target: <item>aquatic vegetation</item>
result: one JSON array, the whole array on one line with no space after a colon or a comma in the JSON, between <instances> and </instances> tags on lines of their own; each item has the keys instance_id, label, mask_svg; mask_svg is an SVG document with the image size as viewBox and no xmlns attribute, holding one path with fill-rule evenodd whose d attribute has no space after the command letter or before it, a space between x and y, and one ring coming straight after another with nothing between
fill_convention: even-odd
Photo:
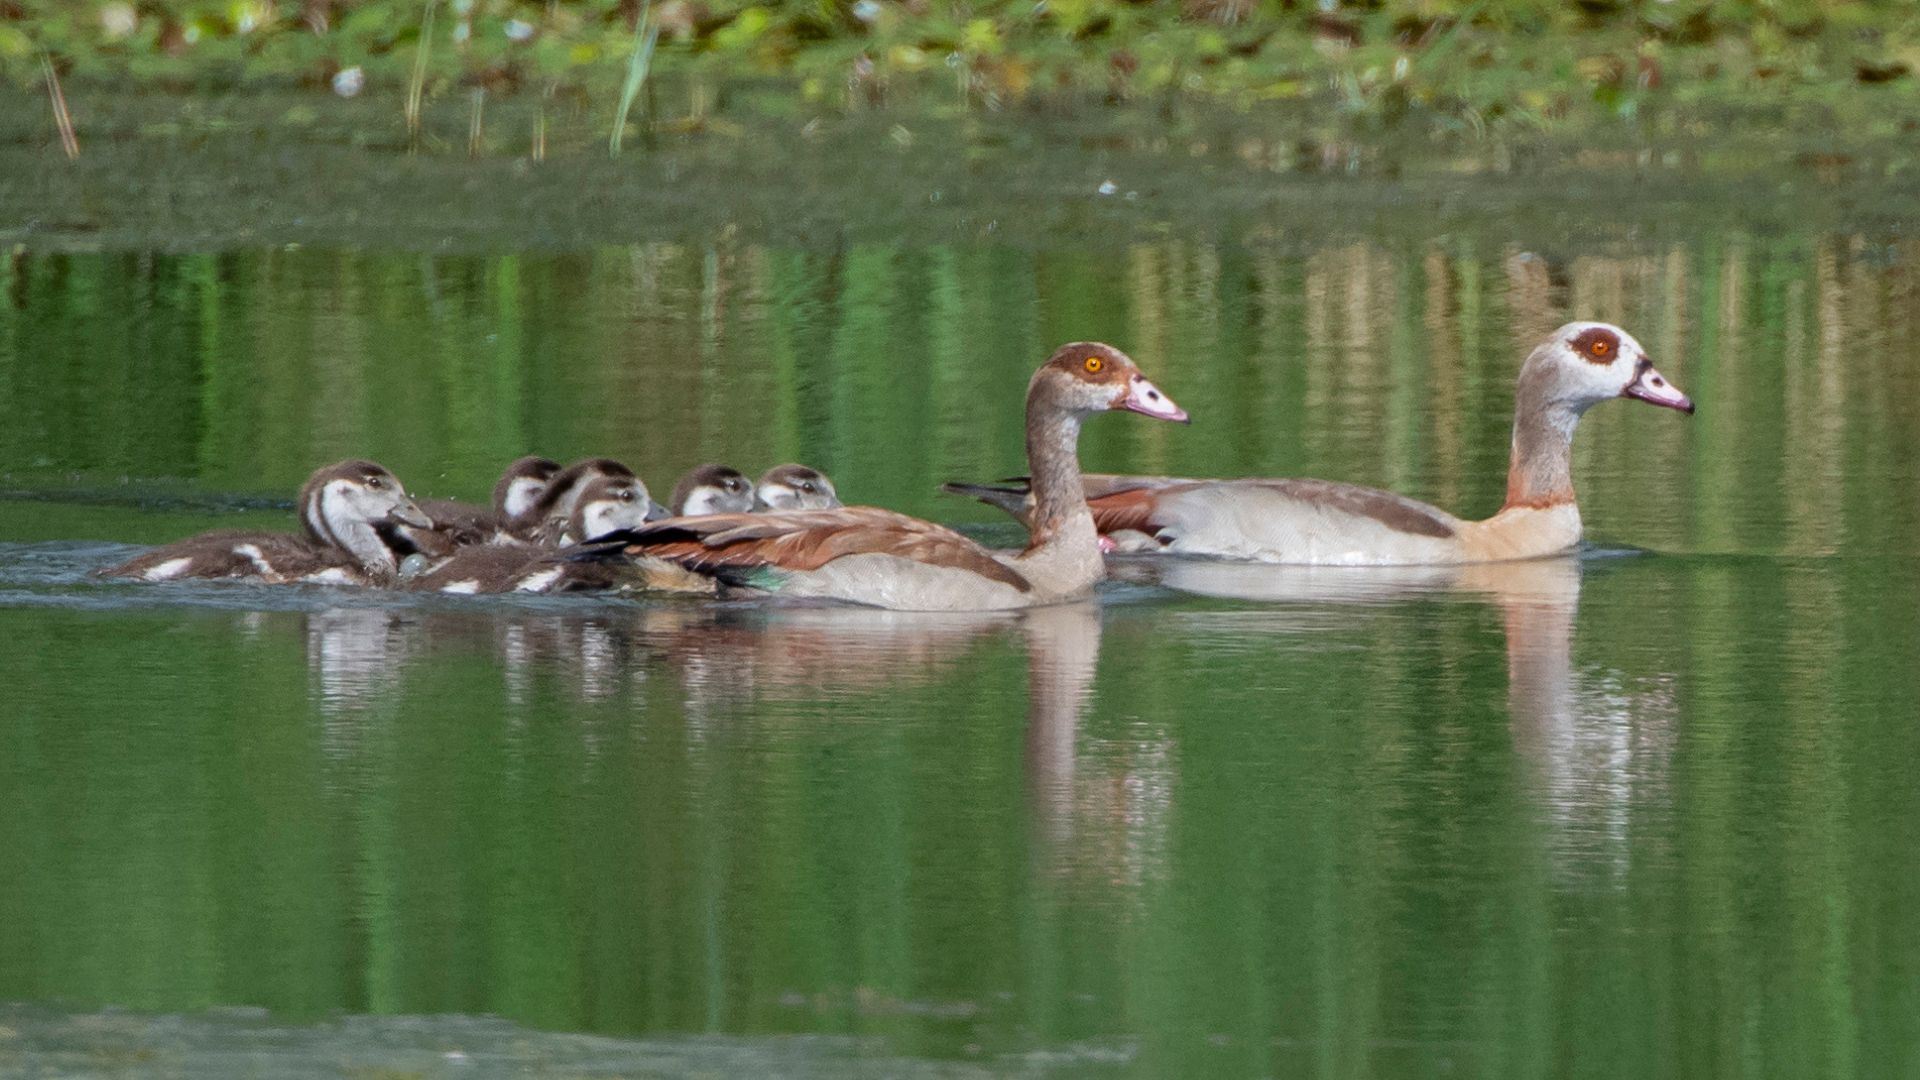
<instances>
[{"instance_id":1,"label":"aquatic vegetation","mask_svg":"<svg viewBox=\"0 0 1920 1080\"><path fill-rule=\"evenodd\" d=\"M416 138L422 102L471 90L575 95L627 113L634 71L688 78L696 123L708 107L710 83L745 77L786 79L810 106L858 107L891 100L959 101L975 109L1079 100L1164 108L1183 96L1219 99L1244 107L1290 104L1310 123L1348 127L1422 119L1441 132L1637 121L1651 103L1730 103L1754 110L1806 109L1822 124L1844 117L1893 136L1920 126L1920 26L1908 5L1880 0L1787 0L1766 4L1707 0L1368 0L1149 0L991 0L943 5L907 0L664 0L643 27L640 0L112 0L101 4L8 0L0 5L0 62L16 82L38 81L42 49L69 78L206 90L293 83L350 97L368 85L407 89L407 131Z\"/></svg>"}]
</instances>

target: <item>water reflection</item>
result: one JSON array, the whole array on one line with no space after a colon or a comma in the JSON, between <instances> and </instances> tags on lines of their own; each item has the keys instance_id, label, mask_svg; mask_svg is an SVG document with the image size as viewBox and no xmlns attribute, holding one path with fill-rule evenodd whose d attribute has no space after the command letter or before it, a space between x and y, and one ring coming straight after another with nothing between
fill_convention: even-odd
<instances>
[{"instance_id":1,"label":"water reflection","mask_svg":"<svg viewBox=\"0 0 1920 1080\"><path fill-rule=\"evenodd\" d=\"M1027 701L1023 764L1037 875L1101 891L1119 889L1128 907L1137 909L1144 898L1136 888L1164 872L1169 829L1177 800L1176 744L1166 731L1136 730L1119 737L1095 737L1082 729L1093 698L1102 637L1101 615L1097 604L1074 604L1032 610L1021 617L1019 630L1026 649Z\"/></svg>"},{"instance_id":2,"label":"water reflection","mask_svg":"<svg viewBox=\"0 0 1920 1080\"><path fill-rule=\"evenodd\" d=\"M1569 876L1601 874L1617 884L1629 858L1635 809L1666 803L1677 713L1674 672L1665 668L1626 670L1603 661L1574 666L1576 626L1585 560L1569 557L1510 563L1446 567L1357 568L1255 565L1222 561L1154 558L1115 560L1116 574L1136 583L1149 583L1195 595L1280 605L1261 621L1269 631L1296 633L1325 624L1326 605L1373 607L1438 597L1488 604L1499 613L1503 630L1507 677L1506 705L1512 747L1530 767L1536 796L1551 829L1550 842L1556 864ZM1242 611L1218 616L1232 619L1236 634L1252 625ZM1321 618L1305 618L1287 607L1316 609Z\"/></svg>"}]
</instances>

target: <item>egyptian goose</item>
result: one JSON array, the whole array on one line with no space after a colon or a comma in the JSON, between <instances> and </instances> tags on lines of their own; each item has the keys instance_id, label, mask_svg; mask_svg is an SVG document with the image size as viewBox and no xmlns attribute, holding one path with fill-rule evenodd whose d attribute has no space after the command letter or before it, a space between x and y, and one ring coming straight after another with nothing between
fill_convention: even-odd
<instances>
[{"instance_id":1,"label":"egyptian goose","mask_svg":"<svg viewBox=\"0 0 1920 1080\"><path fill-rule=\"evenodd\" d=\"M668 505L672 516L697 516L728 513L746 513L754 509L755 492L753 483L736 469L721 464L705 464L697 467L681 477L673 490Z\"/></svg>"},{"instance_id":2,"label":"egyptian goose","mask_svg":"<svg viewBox=\"0 0 1920 1080\"><path fill-rule=\"evenodd\" d=\"M818 470L800 464L786 464L768 470L760 479L755 489L754 509L775 511L833 509L843 505L831 480Z\"/></svg>"},{"instance_id":3,"label":"egyptian goose","mask_svg":"<svg viewBox=\"0 0 1920 1080\"><path fill-rule=\"evenodd\" d=\"M721 580L732 588L789 597L830 599L900 610L992 610L1030 607L1085 596L1105 574L1095 527L1081 488L1076 444L1083 421L1091 414L1122 408L1165 420L1186 421L1187 415L1147 380L1129 358L1109 345L1081 342L1059 348L1031 379L1026 406L1026 447L1036 501L1029 547L1017 554L997 555L951 529L887 510L867 507L670 518L617 537L625 542L579 558L660 558Z\"/></svg>"},{"instance_id":4,"label":"egyptian goose","mask_svg":"<svg viewBox=\"0 0 1920 1080\"><path fill-rule=\"evenodd\" d=\"M515 523L522 521L531 510L549 482L563 468L556 462L539 456L525 456L509 465L494 487L491 508L452 500L419 500L420 509L434 522L433 528L422 530L407 525L395 528L396 546L433 558L444 557L461 548L484 544L517 543L512 531Z\"/></svg>"},{"instance_id":5,"label":"egyptian goose","mask_svg":"<svg viewBox=\"0 0 1920 1080\"><path fill-rule=\"evenodd\" d=\"M316 471L303 486L297 500L304 535L221 530L167 544L100 573L155 582L187 578L232 578L279 584L299 582L355 585L390 584L397 575L397 558L382 532L394 524L426 529L434 524L407 495L399 481L385 468L367 460L347 460Z\"/></svg>"},{"instance_id":6,"label":"egyptian goose","mask_svg":"<svg viewBox=\"0 0 1920 1080\"><path fill-rule=\"evenodd\" d=\"M462 594L518 592L547 593L607 589L626 584L630 577L615 573L613 567L590 561L569 561L556 552L521 546L486 545L466 548L405 582L410 590ZM570 545L577 538L593 539L616 531L637 529L651 519L654 507L644 483L634 477L594 476L577 486L574 510L561 541Z\"/></svg>"},{"instance_id":7,"label":"egyptian goose","mask_svg":"<svg viewBox=\"0 0 1920 1080\"><path fill-rule=\"evenodd\" d=\"M1580 542L1583 530L1570 478L1570 441L1581 414L1594 404L1621 396L1691 413L1695 405L1655 369L1640 344L1618 327L1592 321L1563 325L1533 350L1519 373L1506 501L1499 513L1483 521L1462 520L1432 506L1393 493L1335 482L1293 479L1208 480L1133 476L1087 475L1083 487L1104 540L1118 550L1234 558L1276 563L1324 565L1430 565L1477 563L1539 557L1569 551ZM982 499L1024 520L1033 502L1022 481L995 485L948 485L948 490Z\"/></svg>"},{"instance_id":8,"label":"egyptian goose","mask_svg":"<svg viewBox=\"0 0 1920 1080\"><path fill-rule=\"evenodd\" d=\"M635 473L625 464L611 458L597 457L579 460L559 471L545 485L532 505L512 523L510 531L517 539L549 548L563 546L582 494L595 478L635 479Z\"/></svg>"}]
</instances>

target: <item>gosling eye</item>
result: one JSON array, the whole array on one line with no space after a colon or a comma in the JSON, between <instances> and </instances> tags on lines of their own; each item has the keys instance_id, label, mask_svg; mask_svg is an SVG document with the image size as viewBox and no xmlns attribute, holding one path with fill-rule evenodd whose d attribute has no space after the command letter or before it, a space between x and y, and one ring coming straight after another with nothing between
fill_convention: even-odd
<instances>
[{"instance_id":1,"label":"gosling eye","mask_svg":"<svg viewBox=\"0 0 1920 1080\"><path fill-rule=\"evenodd\" d=\"M817 492L817 488L815 484L811 482L802 482L800 486L804 493L812 494Z\"/></svg>"},{"instance_id":2,"label":"gosling eye","mask_svg":"<svg viewBox=\"0 0 1920 1080\"><path fill-rule=\"evenodd\" d=\"M386 486L384 481L379 476L368 476L365 482L368 487L374 489L381 489Z\"/></svg>"}]
</instances>

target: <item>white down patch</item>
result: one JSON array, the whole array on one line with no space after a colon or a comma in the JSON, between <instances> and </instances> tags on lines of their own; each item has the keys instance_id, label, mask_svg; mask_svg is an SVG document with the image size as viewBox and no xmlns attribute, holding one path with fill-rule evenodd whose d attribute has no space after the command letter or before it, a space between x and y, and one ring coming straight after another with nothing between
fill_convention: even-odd
<instances>
[{"instance_id":1,"label":"white down patch","mask_svg":"<svg viewBox=\"0 0 1920 1080\"><path fill-rule=\"evenodd\" d=\"M562 568L554 568L534 573L520 580L515 586L515 591L536 592L543 592L550 587L559 579L563 572Z\"/></svg>"},{"instance_id":2,"label":"white down patch","mask_svg":"<svg viewBox=\"0 0 1920 1080\"><path fill-rule=\"evenodd\" d=\"M193 561L192 557L180 557L164 561L147 570L143 576L144 580L152 582L165 581L181 576L191 565Z\"/></svg>"},{"instance_id":3,"label":"white down patch","mask_svg":"<svg viewBox=\"0 0 1920 1080\"><path fill-rule=\"evenodd\" d=\"M253 544L241 544L234 547L233 553L248 560L257 574L270 575L274 574L274 569L258 546Z\"/></svg>"}]
</instances>

